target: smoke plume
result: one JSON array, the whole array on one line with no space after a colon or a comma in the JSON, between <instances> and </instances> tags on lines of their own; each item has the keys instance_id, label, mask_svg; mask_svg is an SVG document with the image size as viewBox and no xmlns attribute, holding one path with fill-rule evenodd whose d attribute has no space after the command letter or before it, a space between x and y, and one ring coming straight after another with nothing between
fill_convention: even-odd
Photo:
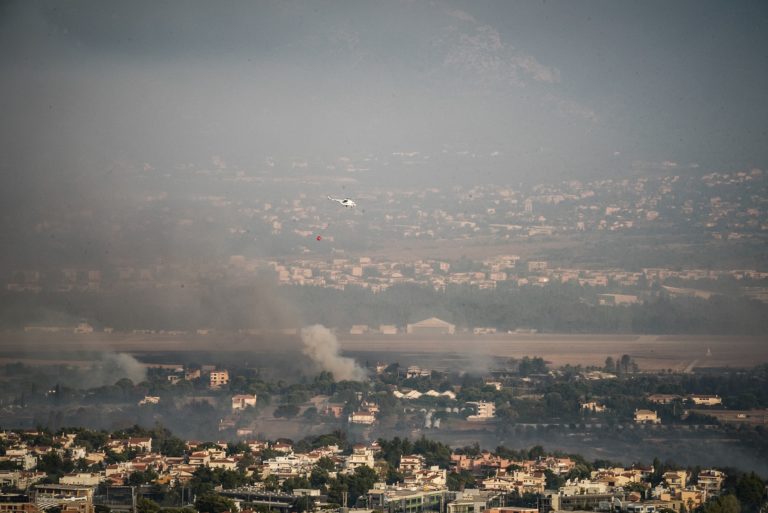
<instances>
[{"instance_id":1,"label":"smoke plume","mask_svg":"<svg viewBox=\"0 0 768 513\"><path fill-rule=\"evenodd\" d=\"M88 371L78 378L77 387L85 389L109 385L113 385L118 381L124 378L130 379L135 385L146 380L147 374L146 367L128 353L104 353L99 355L99 360L95 362L88 370Z\"/></svg>"},{"instance_id":2,"label":"smoke plume","mask_svg":"<svg viewBox=\"0 0 768 513\"><path fill-rule=\"evenodd\" d=\"M366 370L361 367L351 358L340 356L339 342L333 333L327 328L318 324L301 329L301 338L304 345L303 352L306 355L322 369L331 372L336 380L366 381L368 377Z\"/></svg>"}]
</instances>

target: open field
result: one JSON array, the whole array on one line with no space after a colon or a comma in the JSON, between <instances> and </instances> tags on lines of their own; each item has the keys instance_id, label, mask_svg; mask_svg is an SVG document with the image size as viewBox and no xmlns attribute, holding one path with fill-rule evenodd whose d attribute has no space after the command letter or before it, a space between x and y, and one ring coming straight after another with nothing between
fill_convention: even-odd
<instances>
[{"instance_id":1,"label":"open field","mask_svg":"<svg viewBox=\"0 0 768 513\"><path fill-rule=\"evenodd\" d=\"M541 356L552 365L602 365L607 356L630 355L643 370L660 370L691 371L695 368L716 367L749 367L768 362L768 340L762 337L725 336L641 335L506 334L478 336L467 334L450 336L419 336L401 335L339 336L342 352L361 361L380 361L422 365L433 369L488 369L499 359ZM244 359L256 363L261 355L286 353L300 350L301 344L297 337L285 335L262 335L215 334L205 335L132 334L10 333L0 333L0 362L21 361L32 364L59 363L76 364L80 361L91 361L102 352L122 352L134 354L140 361L155 365L181 363L202 357L209 359Z\"/></svg>"},{"instance_id":2,"label":"open field","mask_svg":"<svg viewBox=\"0 0 768 513\"><path fill-rule=\"evenodd\" d=\"M389 361L384 355L391 354L401 359L410 357L414 362L435 368L443 367L442 362L450 355L469 364L487 359L532 356L541 356L550 364L556 366L567 364L602 365L608 356L630 355L643 370L655 370L670 369L677 371L690 371L697 367L749 367L768 362L768 341L761 337L687 336L679 335L656 336L648 335L596 335L542 334L528 335L506 334L489 336L419 337L356 337L343 340L342 345L345 351L355 354L377 353Z\"/></svg>"}]
</instances>

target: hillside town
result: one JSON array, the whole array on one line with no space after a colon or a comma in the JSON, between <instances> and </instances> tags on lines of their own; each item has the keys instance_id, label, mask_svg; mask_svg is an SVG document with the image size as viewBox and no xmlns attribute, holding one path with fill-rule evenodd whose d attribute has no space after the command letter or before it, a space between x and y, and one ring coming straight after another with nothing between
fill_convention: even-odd
<instances>
[{"instance_id":1,"label":"hillside town","mask_svg":"<svg viewBox=\"0 0 768 513\"><path fill-rule=\"evenodd\" d=\"M324 196L311 193L326 181L320 176L303 183L303 174L277 177L248 172L215 158L212 168L186 167L172 169L136 190L142 228L113 212L65 211L20 228L42 248L34 257L4 268L0 298L5 307L0 314L1 329L127 332L231 330L254 328L245 322L215 325L209 312L193 312L188 304L207 300L205 295L234 295L230 289L276 287L320 322L346 331L359 324L374 332L405 332L407 324L420 318L397 319L392 312L376 315L371 309L387 301L383 293L410 287L432 291L434 302L463 290L533 297L551 290L594 310L577 316L588 321L581 327L558 321L549 326L541 319L514 318L507 311L493 322L454 311L448 320L463 330L507 331L518 329L593 331L650 330L650 326L615 327L627 307L635 308L629 316L644 318L660 301L673 300L690 309L706 308L712 326L701 325L678 312L672 316L670 330L754 334L762 332L768 295L768 271L761 256L766 234L765 173L761 170L703 173L667 162L660 171L630 178L498 186L485 184L400 189L372 187L355 195L361 206L340 211ZM335 320L318 311L316 296L322 292L368 293L364 302L370 309ZM171 237L180 249L170 258L143 258L140 244L122 248L123 241ZM93 250L57 246L59 240L84 227L96 235ZM238 184L227 195L203 193L211 183ZM30 301L48 304L67 315L49 316L45 310L22 308ZM174 182L191 177L190 189L181 196L169 192ZM45 262L48 254L73 251L64 264ZM129 318L120 307L127 301L137 308ZM179 306L172 310L164 299L170 295ZM593 309L619 307L607 315ZM437 308L425 314L441 317ZM162 227L152 224L161 215ZM724 299L734 304L723 310ZM217 243L199 247L207 239Z\"/></svg>"},{"instance_id":2,"label":"hillside town","mask_svg":"<svg viewBox=\"0 0 768 513\"><path fill-rule=\"evenodd\" d=\"M103 372L97 365L80 370L68 366L32 367L17 362L1 368L0 411L4 425L32 429L39 425L58 431L74 424L92 429L109 429L114 423L148 425L160 422L187 438L221 437L226 440L267 439L343 430L365 443L386 437L413 438L427 436L451 443L475 439L492 446L497 440L512 439L537 443L570 444L576 440L605 455L641 457L650 446L666 458L697 442L719 447L727 439L733 452L727 457L711 453L697 456L703 466L721 463L749 465L768 454L764 436L768 420L768 373L765 365L750 369L714 370L703 372L643 371L630 355L607 356L603 366L575 366L549 367L541 357L499 360L493 369L471 373L392 363L370 363L365 381L337 380L327 371L286 381L280 371L272 375L269 368L216 364L150 367L140 381L124 378L83 387L91 375ZM413 325L411 330L445 328L435 319ZM24 467L33 464L27 453L18 455ZM110 366L114 374L126 370ZM31 381L39 384L35 389L28 388Z\"/></svg>"},{"instance_id":3,"label":"hillside town","mask_svg":"<svg viewBox=\"0 0 768 513\"><path fill-rule=\"evenodd\" d=\"M238 441L204 442L178 439L162 428L147 431L137 427L113 433L66 429L54 434L46 430L0 431L0 484L3 490L0 511L81 513L181 511L190 508L202 512L225 511L308 511L331 510L401 513L433 512L543 513L565 511L644 512L667 510L677 512L695 511L714 503L723 494L729 475L715 468L690 469L670 467L659 462L626 466L608 462L587 463L582 457L545 453L540 446L518 452L501 447L492 452L473 447L452 450L447 446L427 440L383 439L369 443L350 443L341 432L293 441L286 439L271 441L246 438ZM740 474L736 485L729 483L746 509L763 503L764 484L755 474Z\"/></svg>"},{"instance_id":4,"label":"hillside town","mask_svg":"<svg viewBox=\"0 0 768 513\"><path fill-rule=\"evenodd\" d=\"M768 0L706 1L315 0L0 0L0 328L0 513L768 513Z\"/></svg>"},{"instance_id":5,"label":"hillside town","mask_svg":"<svg viewBox=\"0 0 768 513\"><path fill-rule=\"evenodd\" d=\"M633 286L639 279L658 280L677 278L684 280L716 279L724 276L765 280L767 269L687 266L681 271L676 255L670 255L668 264L631 269L572 266L561 255L549 263L545 250L538 250L539 257L526 255L519 266L520 255L498 253L486 259L477 259L473 273L451 267L450 259L388 259L375 256L382 240L399 245L415 240L473 241L475 245L493 247L510 240L567 241L576 233L583 240L602 232L624 232L639 236L673 236L685 232L678 241L689 245L709 240L764 241L767 228L765 198L758 193L765 188L766 173L757 169L732 173L676 174L628 179L507 187L492 185L398 191L367 191L360 200L367 205L365 215L350 214L333 222L340 214L306 192L296 192L296 199L273 203L249 196L204 196L192 198L199 207L195 220L183 217L190 212L165 207L165 216L193 236L199 230L221 229L232 241L242 238L258 244L260 233L299 247L303 239L319 242L290 252L295 257L276 260L252 257L248 251L217 258L205 272L221 269L232 273L251 274L267 266L275 272L279 282L334 287L357 285L378 290L398 283L415 282L439 288L451 284L470 284L487 288L508 280L518 284L577 281L582 285L605 286L610 282ZM107 261L98 268L80 265L64 268L17 268L4 277L7 291L96 291L119 287L195 286L195 266L182 260L142 266L139 261L114 265ZM85 213L72 212L54 219L41 219L32 236L43 236L50 232L67 233ZM237 182L248 177L241 171L233 171L222 166L204 175ZM161 208L169 199L168 191L154 191L143 198L147 209ZM122 230L119 219L88 219L89 223L110 223L110 230ZM334 237L352 240L354 248L347 250ZM169 177L189 171L181 169L170 172ZM300 188L294 180L285 186ZM237 218L236 224L220 224ZM653 260L664 260L663 253Z\"/></svg>"}]
</instances>

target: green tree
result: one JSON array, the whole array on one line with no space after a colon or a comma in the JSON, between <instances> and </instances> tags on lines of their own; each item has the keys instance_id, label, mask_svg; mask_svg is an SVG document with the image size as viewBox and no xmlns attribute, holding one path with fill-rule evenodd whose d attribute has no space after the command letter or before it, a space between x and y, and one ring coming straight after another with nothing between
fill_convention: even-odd
<instances>
[{"instance_id":1,"label":"green tree","mask_svg":"<svg viewBox=\"0 0 768 513\"><path fill-rule=\"evenodd\" d=\"M50 476L54 477L55 480L67 473L71 472L74 468L74 464L69 460L63 460L59 454L54 452L49 452L41 457L36 470L44 472Z\"/></svg>"},{"instance_id":2,"label":"green tree","mask_svg":"<svg viewBox=\"0 0 768 513\"><path fill-rule=\"evenodd\" d=\"M387 471L385 480L386 484L390 485L398 483L403 482L404 478L404 474L400 473L396 468L388 464L387 465Z\"/></svg>"},{"instance_id":3,"label":"green tree","mask_svg":"<svg viewBox=\"0 0 768 513\"><path fill-rule=\"evenodd\" d=\"M158 513L161 508L156 502L146 498L139 497L136 503L136 509L138 513Z\"/></svg>"},{"instance_id":4,"label":"green tree","mask_svg":"<svg viewBox=\"0 0 768 513\"><path fill-rule=\"evenodd\" d=\"M215 513L232 512L236 511L236 504L231 500L215 493L206 493L198 498L195 502L195 509L201 513Z\"/></svg>"},{"instance_id":5,"label":"green tree","mask_svg":"<svg viewBox=\"0 0 768 513\"><path fill-rule=\"evenodd\" d=\"M273 474L268 475L263 481L265 490L270 491L277 491L279 488L279 480L277 476Z\"/></svg>"},{"instance_id":6,"label":"green tree","mask_svg":"<svg viewBox=\"0 0 768 513\"><path fill-rule=\"evenodd\" d=\"M277 407L274 412L274 417L279 418L279 417L292 418L296 416L299 412L299 407L294 404L282 404Z\"/></svg>"},{"instance_id":7,"label":"green tree","mask_svg":"<svg viewBox=\"0 0 768 513\"><path fill-rule=\"evenodd\" d=\"M724 495L708 502L706 504L702 509L702 513L741 513L741 506L736 496L728 494L730 495Z\"/></svg>"},{"instance_id":8,"label":"green tree","mask_svg":"<svg viewBox=\"0 0 768 513\"><path fill-rule=\"evenodd\" d=\"M333 460L326 456L322 456L324 457L319 458L315 465L319 468L330 472L336 470L336 465Z\"/></svg>"},{"instance_id":9,"label":"green tree","mask_svg":"<svg viewBox=\"0 0 768 513\"><path fill-rule=\"evenodd\" d=\"M328 483L330 479L328 471L322 468L316 466L312 469L309 480L311 487L315 488L319 488L324 486Z\"/></svg>"},{"instance_id":10,"label":"green tree","mask_svg":"<svg viewBox=\"0 0 768 513\"><path fill-rule=\"evenodd\" d=\"M557 490L565 484L565 478L564 478L557 475L552 471L548 469L544 470L545 477L545 485L546 489L551 490Z\"/></svg>"},{"instance_id":11,"label":"green tree","mask_svg":"<svg viewBox=\"0 0 768 513\"><path fill-rule=\"evenodd\" d=\"M240 472L243 472L249 467L256 464L256 459L251 452L246 452L243 456L237 463L237 467Z\"/></svg>"},{"instance_id":12,"label":"green tree","mask_svg":"<svg viewBox=\"0 0 768 513\"><path fill-rule=\"evenodd\" d=\"M745 512L751 513L759 510L764 500L765 484L753 471L752 473L742 475L737 484L735 490L735 494L741 504L744 508Z\"/></svg>"},{"instance_id":13,"label":"green tree","mask_svg":"<svg viewBox=\"0 0 768 513\"><path fill-rule=\"evenodd\" d=\"M632 360L630 356L626 354L625 354L621 356L620 361L620 366L624 374L628 373L629 372Z\"/></svg>"},{"instance_id":14,"label":"green tree","mask_svg":"<svg viewBox=\"0 0 768 513\"><path fill-rule=\"evenodd\" d=\"M179 438L171 436L162 440L159 445L159 451L162 455L174 457L180 457L185 455L186 449L185 441Z\"/></svg>"},{"instance_id":15,"label":"green tree","mask_svg":"<svg viewBox=\"0 0 768 513\"><path fill-rule=\"evenodd\" d=\"M281 486L281 490L285 493L292 493L294 489L298 488L303 489L309 488L310 482L307 478L303 477L292 477L284 480Z\"/></svg>"},{"instance_id":16,"label":"green tree","mask_svg":"<svg viewBox=\"0 0 768 513\"><path fill-rule=\"evenodd\" d=\"M357 498L367 493L372 488L378 477L375 471L371 468L365 465L357 467L348 480L350 498L356 502Z\"/></svg>"},{"instance_id":17,"label":"green tree","mask_svg":"<svg viewBox=\"0 0 768 513\"><path fill-rule=\"evenodd\" d=\"M474 487L476 480L470 471L466 470L463 470L458 473L453 472L447 475L447 486L450 491L461 491L465 489L465 487Z\"/></svg>"}]
</instances>

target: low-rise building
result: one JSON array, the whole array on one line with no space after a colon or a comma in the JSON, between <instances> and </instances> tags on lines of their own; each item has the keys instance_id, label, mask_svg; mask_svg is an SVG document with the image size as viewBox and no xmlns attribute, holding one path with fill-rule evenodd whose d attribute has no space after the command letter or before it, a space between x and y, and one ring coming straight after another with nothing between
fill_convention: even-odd
<instances>
[{"instance_id":1,"label":"low-rise building","mask_svg":"<svg viewBox=\"0 0 768 513\"><path fill-rule=\"evenodd\" d=\"M69 485L73 485L96 486L106 477L99 473L73 473L62 476L59 480L59 484Z\"/></svg>"},{"instance_id":2,"label":"low-rise building","mask_svg":"<svg viewBox=\"0 0 768 513\"><path fill-rule=\"evenodd\" d=\"M717 395L703 395L695 394L689 396L689 400L696 405L712 406L722 404L722 399Z\"/></svg>"},{"instance_id":3,"label":"low-rise building","mask_svg":"<svg viewBox=\"0 0 768 513\"><path fill-rule=\"evenodd\" d=\"M345 463L345 469L349 471L353 471L360 466L367 466L374 469L374 452L372 448L362 444L358 444L353 447L353 452L347 459Z\"/></svg>"},{"instance_id":4,"label":"low-rise building","mask_svg":"<svg viewBox=\"0 0 768 513\"><path fill-rule=\"evenodd\" d=\"M93 486L54 484L37 484L34 488L34 501L36 506L42 510L47 510L53 507L60 507L63 513L65 511L73 513L94 513L94 508L93 499L95 487Z\"/></svg>"},{"instance_id":5,"label":"low-rise building","mask_svg":"<svg viewBox=\"0 0 768 513\"><path fill-rule=\"evenodd\" d=\"M354 412L349 415L349 422L353 424L371 425L375 423L375 413L369 410L359 410L361 411Z\"/></svg>"},{"instance_id":6,"label":"low-rise building","mask_svg":"<svg viewBox=\"0 0 768 513\"><path fill-rule=\"evenodd\" d=\"M406 331L409 334L420 334L439 335L454 334L456 326L455 325L434 317L414 323L407 324Z\"/></svg>"},{"instance_id":7,"label":"low-rise building","mask_svg":"<svg viewBox=\"0 0 768 513\"><path fill-rule=\"evenodd\" d=\"M605 294L598 294L598 304L604 306L623 306L636 304L640 301L637 295L623 294L615 294L607 293Z\"/></svg>"},{"instance_id":8,"label":"low-rise building","mask_svg":"<svg viewBox=\"0 0 768 513\"><path fill-rule=\"evenodd\" d=\"M453 493L444 488L432 489L428 487L410 488L403 488L395 486L387 486L382 483L377 483L367 494L367 502L369 507L378 512L395 513L419 513L429 511L441 511Z\"/></svg>"},{"instance_id":9,"label":"low-rise building","mask_svg":"<svg viewBox=\"0 0 768 513\"><path fill-rule=\"evenodd\" d=\"M406 371L406 376L405 374L406 379L418 378L423 377L430 377L432 372L428 369L423 369L417 366L409 366Z\"/></svg>"},{"instance_id":10,"label":"low-rise building","mask_svg":"<svg viewBox=\"0 0 768 513\"><path fill-rule=\"evenodd\" d=\"M682 396L674 394L652 394L647 397L647 401L657 404L670 404L675 401L682 399Z\"/></svg>"},{"instance_id":11,"label":"low-rise building","mask_svg":"<svg viewBox=\"0 0 768 513\"><path fill-rule=\"evenodd\" d=\"M634 422L638 424L660 424L661 420L658 416L657 412L649 410L641 409L636 409L634 413Z\"/></svg>"},{"instance_id":12,"label":"low-rise building","mask_svg":"<svg viewBox=\"0 0 768 513\"><path fill-rule=\"evenodd\" d=\"M0 473L0 487L6 487L24 490L43 479L48 475L44 472L38 472L14 470L2 470Z\"/></svg>"},{"instance_id":13,"label":"low-rise building","mask_svg":"<svg viewBox=\"0 0 768 513\"><path fill-rule=\"evenodd\" d=\"M498 507L502 505L502 493L491 490L466 489L462 492L458 492L455 500L448 503L447 508L447 513L481 513L493 507Z\"/></svg>"},{"instance_id":14,"label":"low-rise building","mask_svg":"<svg viewBox=\"0 0 768 513\"><path fill-rule=\"evenodd\" d=\"M225 385L229 384L229 374L227 370L222 370L220 371L212 371L210 374L210 388L218 388Z\"/></svg>"},{"instance_id":15,"label":"low-rise building","mask_svg":"<svg viewBox=\"0 0 768 513\"><path fill-rule=\"evenodd\" d=\"M723 483L726 477L725 473L721 471L713 469L700 470L697 479L697 488L705 491L708 497L720 495Z\"/></svg>"},{"instance_id":16,"label":"low-rise building","mask_svg":"<svg viewBox=\"0 0 768 513\"><path fill-rule=\"evenodd\" d=\"M492 420L495 416L495 404L491 402L479 401L474 402L467 402L468 405L474 405L477 409L477 413L467 417L467 420L475 422Z\"/></svg>"},{"instance_id":17,"label":"low-rise building","mask_svg":"<svg viewBox=\"0 0 768 513\"><path fill-rule=\"evenodd\" d=\"M666 484L670 489L676 490L685 489L687 482L687 471L683 470L678 470L676 471L668 471L663 474L663 479Z\"/></svg>"},{"instance_id":18,"label":"low-rise building","mask_svg":"<svg viewBox=\"0 0 768 513\"><path fill-rule=\"evenodd\" d=\"M257 394L250 395L246 394L242 394L240 395L236 395L232 397L232 410L243 410L248 407L255 407L257 403Z\"/></svg>"},{"instance_id":19,"label":"low-rise building","mask_svg":"<svg viewBox=\"0 0 768 513\"><path fill-rule=\"evenodd\" d=\"M129 449L137 450L142 452L146 452L148 453L152 451L152 438L148 437L133 437L128 439L125 445Z\"/></svg>"},{"instance_id":20,"label":"low-rise building","mask_svg":"<svg viewBox=\"0 0 768 513\"><path fill-rule=\"evenodd\" d=\"M581 403L581 409L597 413L605 412L607 407L594 401L589 401L591 402Z\"/></svg>"}]
</instances>

